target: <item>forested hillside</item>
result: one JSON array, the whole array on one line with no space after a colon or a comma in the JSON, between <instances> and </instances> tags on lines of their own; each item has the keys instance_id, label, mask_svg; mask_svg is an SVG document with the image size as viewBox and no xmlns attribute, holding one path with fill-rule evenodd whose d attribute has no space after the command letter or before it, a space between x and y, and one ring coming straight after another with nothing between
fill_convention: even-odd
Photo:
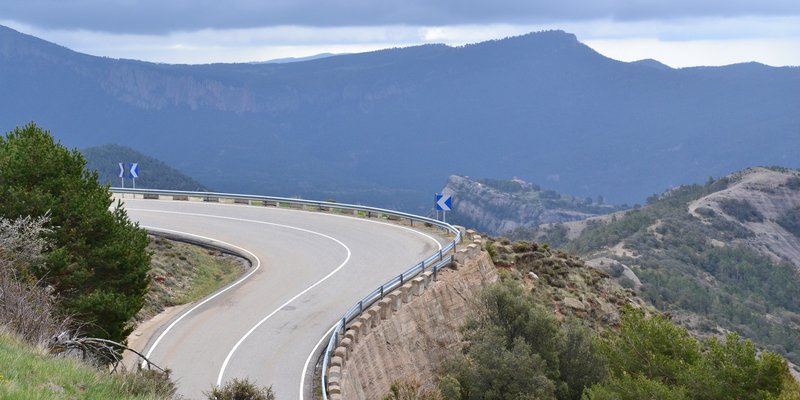
<instances>
[{"instance_id":1,"label":"forested hillside","mask_svg":"<svg viewBox=\"0 0 800 400\"><path fill-rule=\"evenodd\" d=\"M136 180L136 188L143 188L173 190L208 191L207 187L181 172L161 161L143 154L125 146L108 144L86 148L81 151L86 159L88 170L97 170L100 182L117 187L122 184L118 174L119 170L118 163L122 162L125 168L124 175L126 187L133 187L128 170L131 162L139 163L139 176Z\"/></svg>"},{"instance_id":2,"label":"forested hillside","mask_svg":"<svg viewBox=\"0 0 800 400\"><path fill-rule=\"evenodd\" d=\"M580 223L586 227L579 236L566 244L565 248L589 259L589 263L606 268L625 285L636 290L644 298L659 309L670 312L677 319L698 332L715 335L729 330L737 331L769 349L785 355L795 363L800 363L800 260L800 237L796 229L800 207L800 171L777 168L755 168L701 185L683 186L651 198L647 206L614 216ZM623 274L631 270L635 275Z\"/></svg>"}]
</instances>

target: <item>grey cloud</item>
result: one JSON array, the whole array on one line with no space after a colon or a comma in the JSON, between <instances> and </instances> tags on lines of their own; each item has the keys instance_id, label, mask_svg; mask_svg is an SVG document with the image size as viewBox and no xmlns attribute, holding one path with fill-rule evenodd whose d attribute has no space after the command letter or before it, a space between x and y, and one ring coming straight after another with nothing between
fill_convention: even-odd
<instances>
[{"instance_id":1,"label":"grey cloud","mask_svg":"<svg viewBox=\"0 0 800 400\"><path fill-rule=\"evenodd\" d=\"M800 0L638 0L634 1L612 0L576 0L554 1L528 0L461 1L457 0L332 0L328 1L302 0L143 0L139 1L107 0L56 1L50 0L4 0L0 5L0 17L47 29L83 29L119 33L164 33L174 31L191 31L208 28L224 29L290 25L319 26L438 25L505 23L520 24L597 19L638 20L690 17L723 17L800 15Z\"/></svg>"}]
</instances>

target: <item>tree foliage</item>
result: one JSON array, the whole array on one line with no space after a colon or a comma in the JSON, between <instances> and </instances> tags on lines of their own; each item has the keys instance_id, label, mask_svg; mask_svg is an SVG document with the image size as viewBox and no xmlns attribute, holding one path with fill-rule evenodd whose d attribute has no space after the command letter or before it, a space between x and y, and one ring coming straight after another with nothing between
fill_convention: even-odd
<instances>
[{"instance_id":1,"label":"tree foliage","mask_svg":"<svg viewBox=\"0 0 800 400\"><path fill-rule=\"evenodd\" d=\"M531 294L515 281L507 279L485 289L479 299L477 314L466 323L463 329L467 342L462 353L445 365L440 377L439 390L442 398L450 400L480 399L637 400L663 399L672 400L701 400L724 399L756 400L795 399L800 387L791 375L786 360L772 352L758 352L753 344L732 333L722 339L712 338L701 342L663 315L647 316L644 311L628 306L625 310L618 330L606 332L602 339L598 339L586 328L573 321L559 324L551 312L538 305Z\"/></svg>"},{"instance_id":2,"label":"tree foliage","mask_svg":"<svg viewBox=\"0 0 800 400\"><path fill-rule=\"evenodd\" d=\"M17 128L0 139L0 213L0 217L12 219L28 216L37 217L49 215L47 240L52 244L45 263L31 266L26 272L52 286L60 297L63 310L85 324L85 334L123 341L132 328L127 323L141 307L148 283L149 254L145 250L147 239L146 233L129 220L120 203L114 204L108 188L99 184L96 172L86 172L84 157L77 150L70 150L55 141L49 132L32 123L21 128Z\"/></svg>"},{"instance_id":3,"label":"tree foliage","mask_svg":"<svg viewBox=\"0 0 800 400\"><path fill-rule=\"evenodd\" d=\"M491 286L484 290L480 297L478 310L475 317L469 320L463 328L465 338L468 342L463 355L451 361L446 367L439 386L445 399L579 399L584 388L600 381L604 374L603 362L598 357L590 331L575 324L563 328L550 311L537 304L533 296L526 292L518 282L508 279Z\"/></svg>"},{"instance_id":4,"label":"tree foliage","mask_svg":"<svg viewBox=\"0 0 800 400\"><path fill-rule=\"evenodd\" d=\"M651 380L655 379L667 384L675 384L681 380L681 375L688 365L693 365L700 357L700 349L698 341L691 336L686 329L676 326L668 319L662 316L656 316L646 319L643 312L635 309L628 309L625 313L622 320L619 335L615 336L605 343L601 348L606 356L610 373L615 377L626 375L640 375Z\"/></svg>"},{"instance_id":5,"label":"tree foliage","mask_svg":"<svg viewBox=\"0 0 800 400\"><path fill-rule=\"evenodd\" d=\"M663 316L646 317L642 311L628 308L622 320L619 334L606 339L601 348L608 361L609 377L605 382L597 384L586 390L584 400L622 399L683 399L702 400L725 399L756 400L776 399L789 394L797 385L790 373L787 362L777 354L769 352L758 353L751 341L744 341L735 333L728 334L724 341L714 337L702 343L690 336L687 330L677 326Z\"/></svg>"}]
</instances>

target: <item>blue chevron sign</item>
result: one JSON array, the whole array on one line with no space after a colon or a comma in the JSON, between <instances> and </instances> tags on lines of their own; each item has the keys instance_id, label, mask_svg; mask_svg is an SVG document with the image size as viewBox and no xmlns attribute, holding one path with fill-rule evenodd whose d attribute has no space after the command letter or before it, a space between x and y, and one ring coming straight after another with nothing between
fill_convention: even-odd
<instances>
[{"instance_id":1,"label":"blue chevron sign","mask_svg":"<svg viewBox=\"0 0 800 400\"><path fill-rule=\"evenodd\" d=\"M452 197L449 195L440 194L436 194L436 211L450 211L452 208Z\"/></svg>"}]
</instances>

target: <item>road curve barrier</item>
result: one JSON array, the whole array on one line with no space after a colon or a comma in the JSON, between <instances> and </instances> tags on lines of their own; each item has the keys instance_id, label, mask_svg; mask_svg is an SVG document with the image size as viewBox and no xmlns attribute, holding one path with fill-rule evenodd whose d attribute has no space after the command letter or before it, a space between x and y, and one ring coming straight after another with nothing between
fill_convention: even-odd
<instances>
[{"instance_id":1,"label":"road curve barrier","mask_svg":"<svg viewBox=\"0 0 800 400\"><path fill-rule=\"evenodd\" d=\"M225 193L123 188L111 187L111 192L121 196L130 195L134 198L138 196L144 199L169 199L181 201L226 202L254 206L281 207L304 210L345 214L369 218L379 218L395 221L407 220L412 227L415 223L428 227L435 227L454 235L454 239L429 257L412 266L400 275L394 277L362 298L347 310L335 324L323 354L321 380L322 396L324 400L328 400L327 385L327 371L330 366L335 349L343 338L347 325L353 321L391 292L425 272L431 272L435 278L439 270L449 265L453 262L456 245L461 242L462 232L450 224L430 218L397 211L365 206L332 202L280 197Z\"/></svg>"}]
</instances>

